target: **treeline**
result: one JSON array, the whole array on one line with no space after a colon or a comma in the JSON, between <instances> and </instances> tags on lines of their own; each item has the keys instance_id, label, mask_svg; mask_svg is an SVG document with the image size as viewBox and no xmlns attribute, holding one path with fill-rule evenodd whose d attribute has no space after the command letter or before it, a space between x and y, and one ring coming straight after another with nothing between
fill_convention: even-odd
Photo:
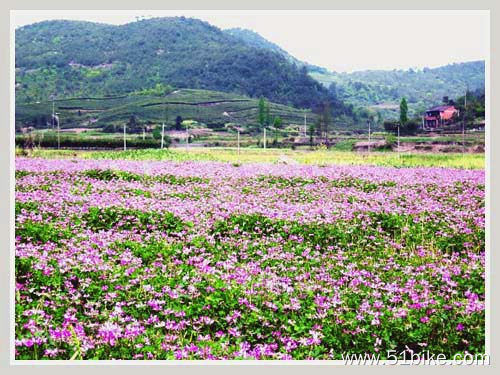
<instances>
[{"instance_id":1,"label":"treeline","mask_svg":"<svg viewBox=\"0 0 500 375\"><path fill-rule=\"evenodd\" d=\"M463 96L459 97L451 103L457 108L465 119L466 123L472 123L477 120L485 118L485 94L484 90L467 91L467 96Z\"/></svg>"},{"instance_id":2,"label":"treeline","mask_svg":"<svg viewBox=\"0 0 500 375\"><path fill-rule=\"evenodd\" d=\"M97 137L93 138L87 137L61 136L59 147L63 148L106 149L116 149L123 148L123 139L106 137ZM15 138L15 143L17 147L26 148L40 147L47 148L58 148L58 141L56 136L42 136L30 134L26 134L24 135L17 135ZM131 138L126 141L127 148L161 148L161 141L157 139L153 138L142 139L138 138ZM164 141L164 147L169 147L171 140L168 136L165 136Z\"/></svg>"},{"instance_id":3,"label":"treeline","mask_svg":"<svg viewBox=\"0 0 500 375\"><path fill-rule=\"evenodd\" d=\"M121 125L119 124L109 123L105 125L102 129L103 132L108 133L118 133L123 132L123 126L128 134L136 134L147 133L151 131L154 138L161 139L161 130L162 126L154 123L150 121L141 121L136 115L132 115L126 123ZM185 129L182 116L179 115L175 117L175 121L172 125L167 121L165 121L165 130L176 130L180 131Z\"/></svg>"},{"instance_id":4,"label":"treeline","mask_svg":"<svg viewBox=\"0 0 500 375\"><path fill-rule=\"evenodd\" d=\"M313 76L321 81L341 100L358 105L370 105L395 102L404 97L416 108L432 105L438 101L444 96L457 97L463 93L463 88L467 86L474 90L485 88L485 65L484 61L471 62L452 64L436 68L425 68L421 70L410 69L406 70L371 70L348 73L322 72L310 72Z\"/></svg>"},{"instance_id":5,"label":"treeline","mask_svg":"<svg viewBox=\"0 0 500 375\"><path fill-rule=\"evenodd\" d=\"M384 128L386 132L402 135L411 135L415 134L418 130L418 124L415 118L411 120L408 117L408 104L406 98L403 97L400 103L400 112L399 121L384 121Z\"/></svg>"}]
</instances>

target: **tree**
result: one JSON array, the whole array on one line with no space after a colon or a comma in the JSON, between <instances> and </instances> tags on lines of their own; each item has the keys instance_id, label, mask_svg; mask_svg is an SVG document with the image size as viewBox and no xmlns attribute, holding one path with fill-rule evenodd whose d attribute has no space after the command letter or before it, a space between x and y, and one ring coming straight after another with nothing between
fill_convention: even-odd
<instances>
[{"instance_id":1,"label":"tree","mask_svg":"<svg viewBox=\"0 0 500 375\"><path fill-rule=\"evenodd\" d=\"M400 103L400 123L401 127L405 127L405 126L408 121L408 105L406 100L407 99L403 97Z\"/></svg>"},{"instance_id":2,"label":"tree","mask_svg":"<svg viewBox=\"0 0 500 375\"><path fill-rule=\"evenodd\" d=\"M161 139L161 125L157 125L153 130L152 134L153 138L158 140Z\"/></svg>"},{"instance_id":3,"label":"tree","mask_svg":"<svg viewBox=\"0 0 500 375\"><path fill-rule=\"evenodd\" d=\"M103 132L108 133L113 133L119 131L115 125L110 123L107 123L102 129Z\"/></svg>"},{"instance_id":4,"label":"tree","mask_svg":"<svg viewBox=\"0 0 500 375\"><path fill-rule=\"evenodd\" d=\"M328 88L329 92L333 95L334 98L337 98L337 84L336 82L332 82L329 86Z\"/></svg>"},{"instance_id":5,"label":"tree","mask_svg":"<svg viewBox=\"0 0 500 375\"><path fill-rule=\"evenodd\" d=\"M164 107L163 116L164 123L167 124L168 122L168 116L169 114L168 105L165 103Z\"/></svg>"},{"instance_id":6,"label":"tree","mask_svg":"<svg viewBox=\"0 0 500 375\"><path fill-rule=\"evenodd\" d=\"M273 126L276 128L281 128L282 126L282 119L278 116L274 118L273 122Z\"/></svg>"},{"instance_id":7,"label":"tree","mask_svg":"<svg viewBox=\"0 0 500 375\"><path fill-rule=\"evenodd\" d=\"M318 116L314 124L314 129L317 135L317 136L321 137L322 133L321 132L321 118Z\"/></svg>"},{"instance_id":8,"label":"tree","mask_svg":"<svg viewBox=\"0 0 500 375\"><path fill-rule=\"evenodd\" d=\"M175 123L175 130L182 130L182 125L183 119L179 114L176 118Z\"/></svg>"},{"instance_id":9,"label":"tree","mask_svg":"<svg viewBox=\"0 0 500 375\"><path fill-rule=\"evenodd\" d=\"M384 128L386 132L391 133L395 133L396 135L397 131L398 124L396 121L392 121L388 120L386 121L384 121Z\"/></svg>"},{"instance_id":10,"label":"tree","mask_svg":"<svg viewBox=\"0 0 500 375\"><path fill-rule=\"evenodd\" d=\"M467 91L467 105L465 108L465 96L457 97L456 103L456 107L459 111L460 114L457 120L463 121L470 126L474 123L475 119L481 119L485 117L485 98L484 91L478 90L478 92Z\"/></svg>"},{"instance_id":11,"label":"tree","mask_svg":"<svg viewBox=\"0 0 500 375\"><path fill-rule=\"evenodd\" d=\"M399 122L395 121L385 121L384 124L384 128L386 132L390 133L397 134L398 126L399 126L401 136L402 135L412 135L416 134L419 126L419 122L416 120L408 120L404 126L401 126Z\"/></svg>"},{"instance_id":12,"label":"tree","mask_svg":"<svg viewBox=\"0 0 500 375\"><path fill-rule=\"evenodd\" d=\"M130 133L137 133L141 131L142 129L138 120L136 116L135 115L131 115L127 124L127 132Z\"/></svg>"},{"instance_id":13,"label":"tree","mask_svg":"<svg viewBox=\"0 0 500 375\"><path fill-rule=\"evenodd\" d=\"M409 120L405 125L403 129L403 134L408 135L414 135L417 133L419 126L419 122L415 120Z\"/></svg>"},{"instance_id":14,"label":"tree","mask_svg":"<svg viewBox=\"0 0 500 375\"><path fill-rule=\"evenodd\" d=\"M269 102L266 102L265 109L265 125L268 126L271 124L270 109Z\"/></svg>"},{"instance_id":15,"label":"tree","mask_svg":"<svg viewBox=\"0 0 500 375\"><path fill-rule=\"evenodd\" d=\"M385 138L386 143L388 147L392 147L396 142L396 138L395 138L394 134L388 134Z\"/></svg>"},{"instance_id":16,"label":"tree","mask_svg":"<svg viewBox=\"0 0 500 375\"><path fill-rule=\"evenodd\" d=\"M278 116L276 117L274 117L273 122L274 132L274 136L273 145L277 145L278 141L278 129L281 128L282 124L282 121L280 117Z\"/></svg>"},{"instance_id":17,"label":"tree","mask_svg":"<svg viewBox=\"0 0 500 375\"><path fill-rule=\"evenodd\" d=\"M326 145L328 142L328 134L329 126L331 122L331 110L330 103L328 102L324 102L322 107L321 120L320 124L322 125L322 129L324 134Z\"/></svg>"},{"instance_id":18,"label":"tree","mask_svg":"<svg viewBox=\"0 0 500 375\"><path fill-rule=\"evenodd\" d=\"M315 128L313 124L309 125L308 134L309 132L309 139L310 147L314 146L313 145L313 140L314 132Z\"/></svg>"},{"instance_id":19,"label":"tree","mask_svg":"<svg viewBox=\"0 0 500 375\"><path fill-rule=\"evenodd\" d=\"M264 126L265 120L265 101L263 97L262 96L259 100L258 109L259 107L258 119L261 126Z\"/></svg>"}]
</instances>

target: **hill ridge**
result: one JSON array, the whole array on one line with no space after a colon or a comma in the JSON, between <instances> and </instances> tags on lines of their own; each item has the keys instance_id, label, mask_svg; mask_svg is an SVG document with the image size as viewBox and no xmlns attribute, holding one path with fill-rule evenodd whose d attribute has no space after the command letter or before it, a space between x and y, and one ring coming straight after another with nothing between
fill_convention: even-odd
<instances>
[{"instance_id":1,"label":"hill ridge","mask_svg":"<svg viewBox=\"0 0 500 375\"><path fill-rule=\"evenodd\" d=\"M312 108L325 101L330 101L339 112L344 112L343 104L331 96L328 90L284 57L265 49L248 45L208 23L194 18L170 17L146 19L121 25L112 25L73 21L46 21L16 29L16 100L22 102L42 100L54 93L61 97L74 96L87 96L97 93L103 96L116 95L153 87L158 84L167 84L175 87L214 90L246 95L254 98L263 96L272 101L303 108Z\"/></svg>"}]
</instances>

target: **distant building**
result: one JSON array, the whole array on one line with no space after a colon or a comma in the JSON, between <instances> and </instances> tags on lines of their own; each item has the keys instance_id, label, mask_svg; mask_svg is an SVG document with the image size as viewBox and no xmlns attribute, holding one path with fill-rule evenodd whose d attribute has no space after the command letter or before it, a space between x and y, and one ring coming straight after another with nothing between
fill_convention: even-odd
<instances>
[{"instance_id":1,"label":"distant building","mask_svg":"<svg viewBox=\"0 0 500 375\"><path fill-rule=\"evenodd\" d=\"M430 108L426 112L424 118L424 128L431 129L439 128L443 125L447 125L452 123L455 117L459 115L459 111L452 105L441 105Z\"/></svg>"}]
</instances>

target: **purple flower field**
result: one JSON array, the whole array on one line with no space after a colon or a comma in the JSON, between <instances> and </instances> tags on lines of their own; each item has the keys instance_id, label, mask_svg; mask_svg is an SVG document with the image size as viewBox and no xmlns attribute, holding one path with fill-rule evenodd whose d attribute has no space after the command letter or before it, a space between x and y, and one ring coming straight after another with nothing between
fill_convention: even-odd
<instances>
[{"instance_id":1,"label":"purple flower field","mask_svg":"<svg viewBox=\"0 0 500 375\"><path fill-rule=\"evenodd\" d=\"M450 357L457 353L485 353L485 171L435 168L394 168L363 166L309 166L258 164L235 165L210 162L164 162L16 159L16 278L15 341L16 359L340 359L342 353L380 353L383 359L387 350L443 353Z\"/></svg>"}]
</instances>

